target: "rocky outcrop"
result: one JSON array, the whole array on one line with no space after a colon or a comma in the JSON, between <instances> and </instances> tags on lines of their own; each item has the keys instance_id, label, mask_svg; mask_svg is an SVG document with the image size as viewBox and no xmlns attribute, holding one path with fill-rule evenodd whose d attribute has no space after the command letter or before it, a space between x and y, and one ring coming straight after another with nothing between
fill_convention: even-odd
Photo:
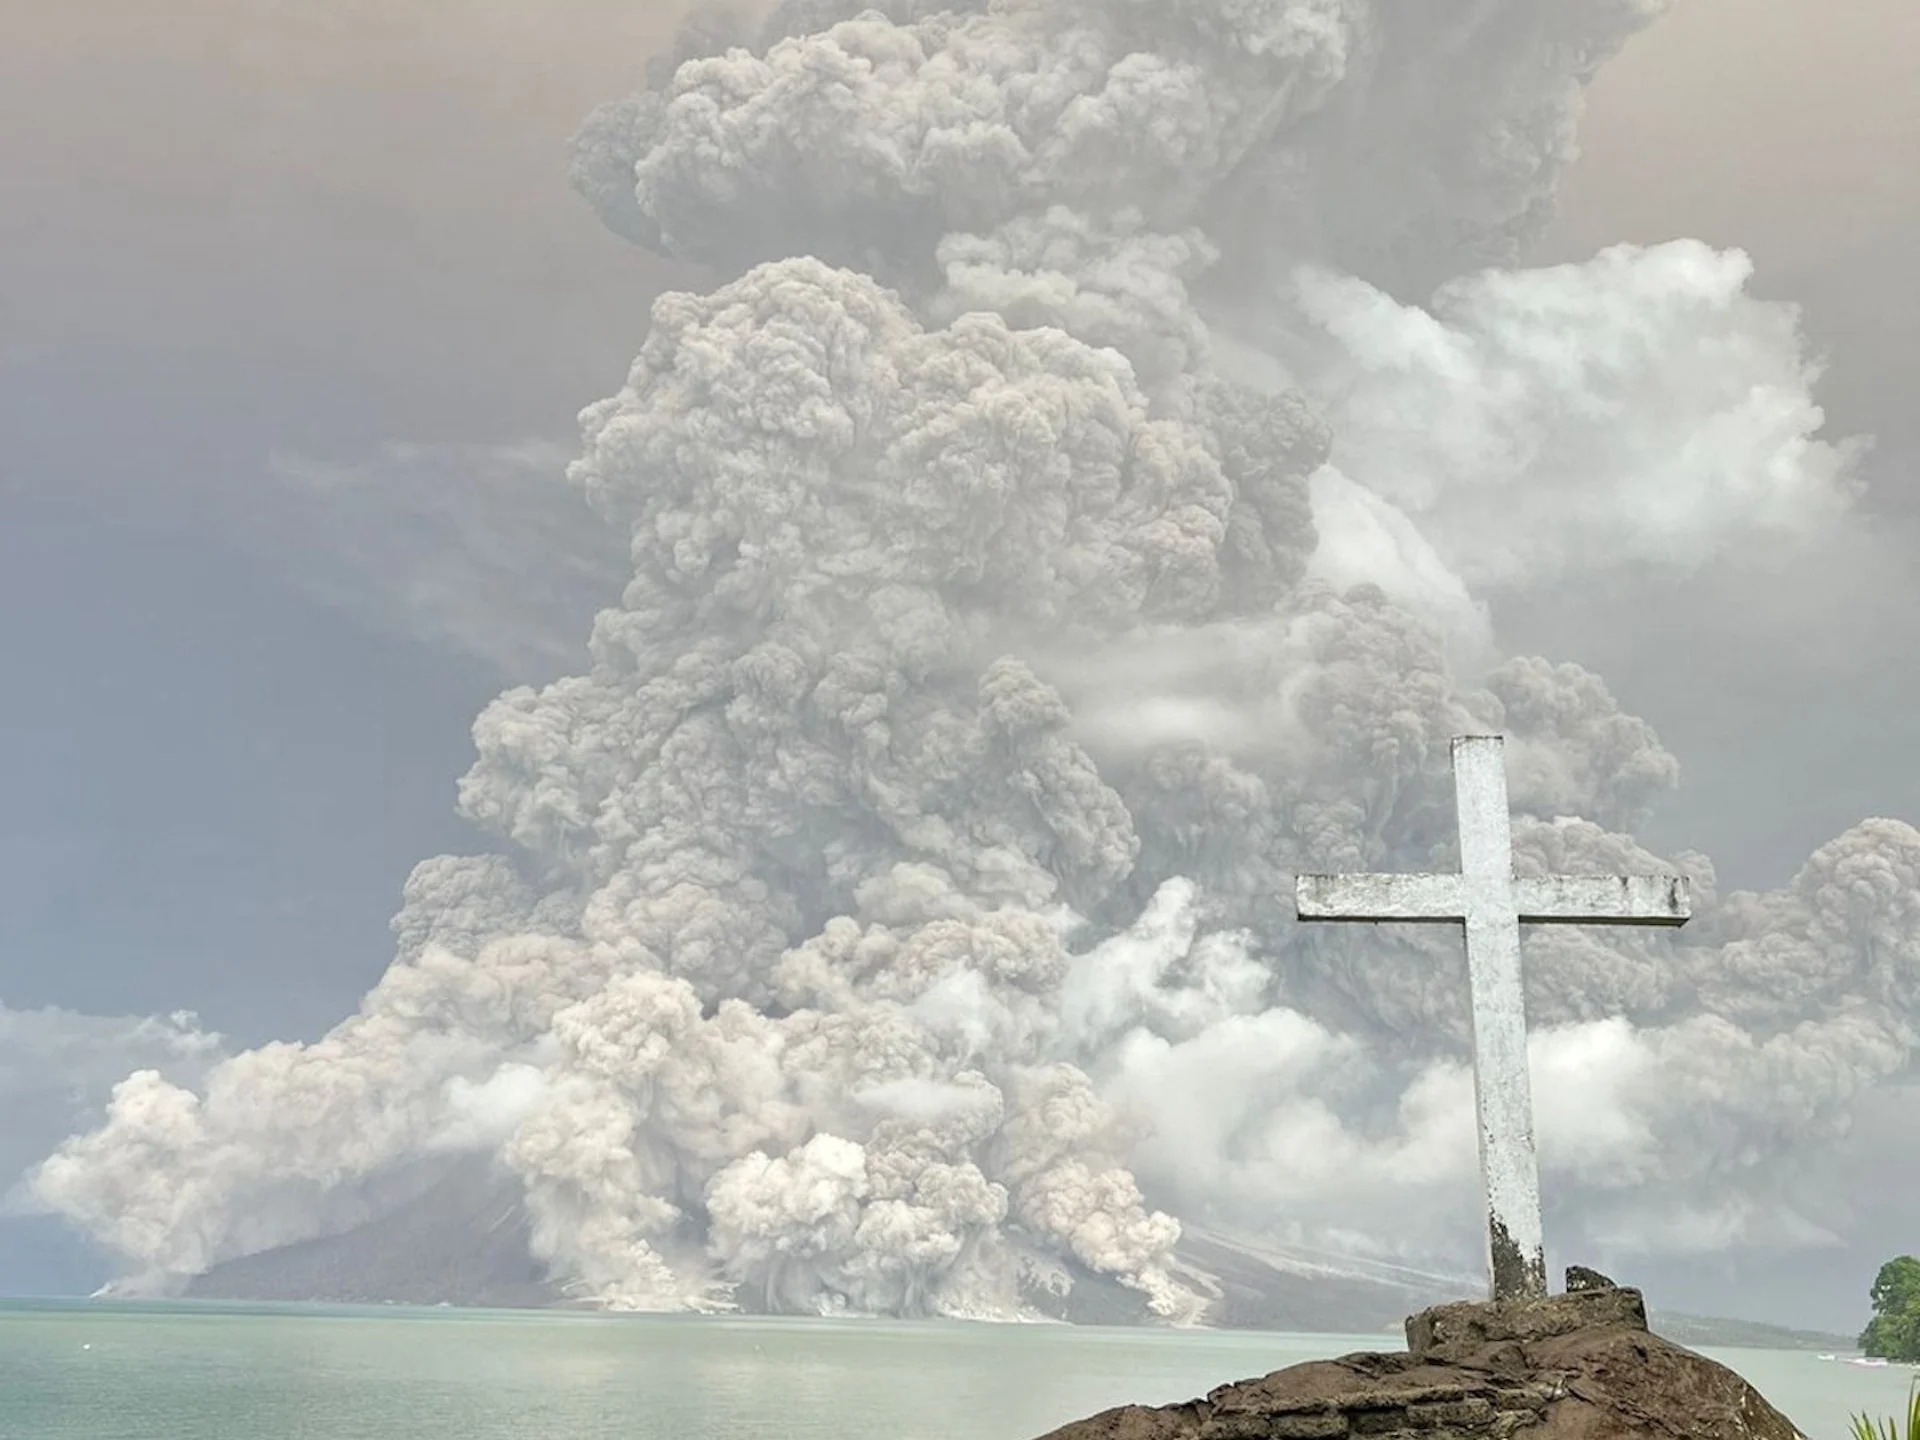
<instances>
[{"instance_id":1,"label":"rocky outcrop","mask_svg":"<svg viewBox=\"0 0 1920 1440\"><path fill-rule=\"evenodd\" d=\"M1639 1292L1592 1283L1582 1276L1580 1290L1534 1302L1449 1304L1426 1311L1407 1321L1408 1351L1305 1364L1217 1389L1201 1400L1162 1408L1124 1407L1063 1427L1044 1440L1342 1440L1341 1436L1384 1440L1501 1440L1611 1440L1655 1436L1683 1440L1802 1440L1796 1427L1730 1370L1649 1333Z\"/></svg>"}]
</instances>

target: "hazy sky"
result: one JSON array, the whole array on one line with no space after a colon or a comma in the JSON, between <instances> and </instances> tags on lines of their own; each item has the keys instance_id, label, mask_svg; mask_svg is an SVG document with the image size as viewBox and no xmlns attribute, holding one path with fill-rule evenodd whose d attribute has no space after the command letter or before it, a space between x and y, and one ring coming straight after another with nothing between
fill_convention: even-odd
<instances>
[{"instance_id":1,"label":"hazy sky","mask_svg":"<svg viewBox=\"0 0 1920 1440\"><path fill-rule=\"evenodd\" d=\"M7 807L0 819L0 1002L118 1015L190 1008L238 1042L314 1035L353 1006L390 955L385 922L416 859L475 844L452 814L473 713L502 683L494 668L355 620L285 578L313 559L246 539L277 504L273 455L352 465L384 442L568 440L575 410L619 385L652 297L673 275L610 237L567 189L565 139L590 106L628 91L680 7L644 0L426 0L264 6L253 0L30 0L13 8L0 67L0 627L13 701L0 715ZM1899 0L1687 0L1601 78L1548 260L1585 254L1605 243L1693 235L1754 254L1761 294L1803 300L1808 330L1833 361L1823 394L1837 429L1878 434L1868 505L1900 523L1919 513L1912 377L1920 372L1920 307L1906 261L1920 209L1920 100L1908 71L1920 45L1920 12ZM1777 882L1819 843L1868 812L1920 820L1920 710L1904 662L1905 613L1920 588L1899 547L1826 560L1811 603L1782 607L1763 556L1657 596L1569 595L1562 609L1508 619L1516 641L1593 664L1659 728L1692 777L1655 837L1709 849L1738 884Z\"/></svg>"},{"instance_id":2,"label":"hazy sky","mask_svg":"<svg viewBox=\"0 0 1920 1440\"><path fill-rule=\"evenodd\" d=\"M1774 883L1824 837L1866 813L1920 816L1920 769L1909 762L1920 741L1908 636L1920 593L1920 573L1909 527L1920 511L1920 414L1912 402L1912 377L1920 373L1920 294L1908 275L1920 200L1920 94L1910 81L1910 57L1920 52L1920 10L1887 0L1831 7L1804 0L1686 0L1600 74L1582 133L1583 158L1564 187L1560 223L1540 259L1573 259L1620 240L1652 242L1685 235L1747 250L1756 260L1755 293L1802 304L1807 332L1831 366L1819 392L1833 432L1876 436L1865 508L1889 518L1874 556L1823 556L1824 570L1781 584L1765 559L1622 605L1611 628L1606 605L1512 618L1511 639L1587 661L1658 727L1687 770L1687 793L1661 818L1661 837L1702 846L1738 884Z\"/></svg>"},{"instance_id":3,"label":"hazy sky","mask_svg":"<svg viewBox=\"0 0 1920 1440\"><path fill-rule=\"evenodd\" d=\"M573 412L623 376L662 271L606 235L567 189L565 140L589 106L636 85L649 46L671 27L660 7L606 3L271 6L213 0L166 8L91 0L43 7L0 53L0 495L0 623L16 679L39 697L2 718L11 757L0 898L0 995L10 1004L144 1011L186 1005L240 1037L313 1033L345 1011L380 968L398 884L421 855L465 843L450 808L473 713L500 685L494 675L359 629L316 607L228 542L234 523L258 498L271 451L354 460L385 439L490 441L571 432Z\"/></svg>"}]
</instances>

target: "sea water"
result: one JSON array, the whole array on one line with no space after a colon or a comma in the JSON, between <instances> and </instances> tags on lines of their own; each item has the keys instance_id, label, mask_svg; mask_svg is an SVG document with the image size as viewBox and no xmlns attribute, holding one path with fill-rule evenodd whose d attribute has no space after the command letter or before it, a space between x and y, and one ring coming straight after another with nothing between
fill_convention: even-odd
<instances>
[{"instance_id":1,"label":"sea water","mask_svg":"<svg viewBox=\"0 0 1920 1440\"><path fill-rule=\"evenodd\" d=\"M1396 1346L1396 1336L1318 1336L1017 1325L596 1316L552 1313L305 1306L0 1302L0 1437L10 1440L624 1440L1027 1440L1071 1419L1123 1402L1165 1403L1306 1359ZM1844 1440L1850 1411L1892 1414L1905 1400L1911 1372L1863 1370L1789 1351L1716 1352L1817 1440Z\"/></svg>"}]
</instances>

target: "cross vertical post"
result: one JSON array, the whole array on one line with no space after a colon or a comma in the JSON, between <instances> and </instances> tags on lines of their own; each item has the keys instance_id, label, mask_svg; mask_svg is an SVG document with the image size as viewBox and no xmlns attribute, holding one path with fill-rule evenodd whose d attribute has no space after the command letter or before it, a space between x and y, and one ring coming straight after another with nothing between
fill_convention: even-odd
<instances>
[{"instance_id":1,"label":"cross vertical post","mask_svg":"<svg viewBox=\"0 0 1920 1440\"><path fill-rule=\"evenodd\" d=\"M1546 1295L1546 1276L1541 1198L1533 1127L1518 914L1513 898L1511 827L1502 743L1498 738L1462 737L1453 747L1463 886L1479 1149L1486 1194L1491 1289L1495 1298Z\"/></svg>"},{"instance_id":2,"label":"cross vertical post","mask_svg":"<svg viewBox=\"0 0 1920 1440\"><path fill-rule=\"evenodd\" d=\"M1511 825L1501 736L1464 736L1452 742L1462 869L1458 874L1299 875L1296 912L1303 921L1450 923L1463 928L1467 950L1479 1149L1486 1204L1490 1293L1495 1302L1544 1296L1547 1291L1538 1165L1533 1130L1520 938L1521 922L1683 926L1691 914L1687 881L1679 876L1515 877Z\"/></svg>"}]
</instances>

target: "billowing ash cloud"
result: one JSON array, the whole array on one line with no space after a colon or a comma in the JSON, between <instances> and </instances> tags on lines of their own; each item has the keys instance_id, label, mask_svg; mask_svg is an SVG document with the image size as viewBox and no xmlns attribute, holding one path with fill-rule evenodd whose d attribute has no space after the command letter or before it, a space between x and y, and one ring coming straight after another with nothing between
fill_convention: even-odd
<instances>
[{"instance_id":1,"label":"billowing ash cloud","mask_svg":"<svg viewBox=\"0 0 1920 1440\"><path fill-rule=\"evenodd\" d=\"M1357 279L1308 270L1298 277L1297 303L1311 324L1328 332L1305 381L1342 436L1338 463L1348 476L1403 508L1470 585L1504 587L1551 582L1596 562L1696 567L1753 534L1801 536L1841 515L1857 445L1831 445L1812 438L1825 419L1809 396L1817 371L1800 355L1793 310L1747 298L1748 258L1681 241L1654 249L1614 248L1584 265L1523 272L1482 272L1447 283L1424 310L1401 306Z\"/></svg>"},{"instance_id":2,"label":"billowing ash cloud","mask_svg":"<svg viewBox=\"0 0 1920 1440\"><path fill-rule=\"evenodd\" d=\"M1446 741L1464 728L1507 733L1523 869L1686 869L1704 914L1683 940L1558 929L1528 946L1547 1162L1570 1240L1669 1251L1822 1239L1794 1182L1876 1086L1911 1073L1919 969L1920 833L1878 820L1836 839L1781 893L1719 897L1704 857L1648 855L1630 835L1678 772L1653 732L1580 667L1499 654L1483 595L1617 564L1674 565L1845 509L1850 451L1823 443L1792 313L1744 296L1745 260L1685 243L1532 274L1496 270L1544 220L1587 74L1659 5L1180 0L790 0L750 46L693 43L643 94L598 112L579 139L575 179L619 234L713 269L714 292L663 297L623 390L585 411L571 481L631 561L620 602L598 616L583 674L501 696L481 717L460 804L504 854L424 863L407 886L398 959L356 1014L319 1042L240 1054L193 1088L145 1072L121 1084L106 1124L65 1144L38 1173L38 1192L158 1284L242 1252L349 1225L422 1188L438 1155L481 1150L523 1185L536 1251L561 1282L610 1304L1006 1314L1033 1256L1068 1256L1186 1317L1175 1219L1401 1255L1470 1256L1475 1208L1463 957L1443 933L1307 932L1290 914L1294 869L1446 864L1454 841Z\"/></svg>"},{"instance_id":3,"label":"billowing ash cloud","mask_svg":"<svg viewBox=\"0 0 1920 1440\"><path fill-rule=\"evenodd\" d=\"M63 1135L100 1121L114 1088L131 1065L148 1067L172 1083L196 1087L225 1055L221 1037L203 1030L194 1014L183 1012L160 1017L98 1016L57 1008L21 1009L0 1006L0 1220L40 1208L22 1178Z\"/></svg>"}]
</instances>

